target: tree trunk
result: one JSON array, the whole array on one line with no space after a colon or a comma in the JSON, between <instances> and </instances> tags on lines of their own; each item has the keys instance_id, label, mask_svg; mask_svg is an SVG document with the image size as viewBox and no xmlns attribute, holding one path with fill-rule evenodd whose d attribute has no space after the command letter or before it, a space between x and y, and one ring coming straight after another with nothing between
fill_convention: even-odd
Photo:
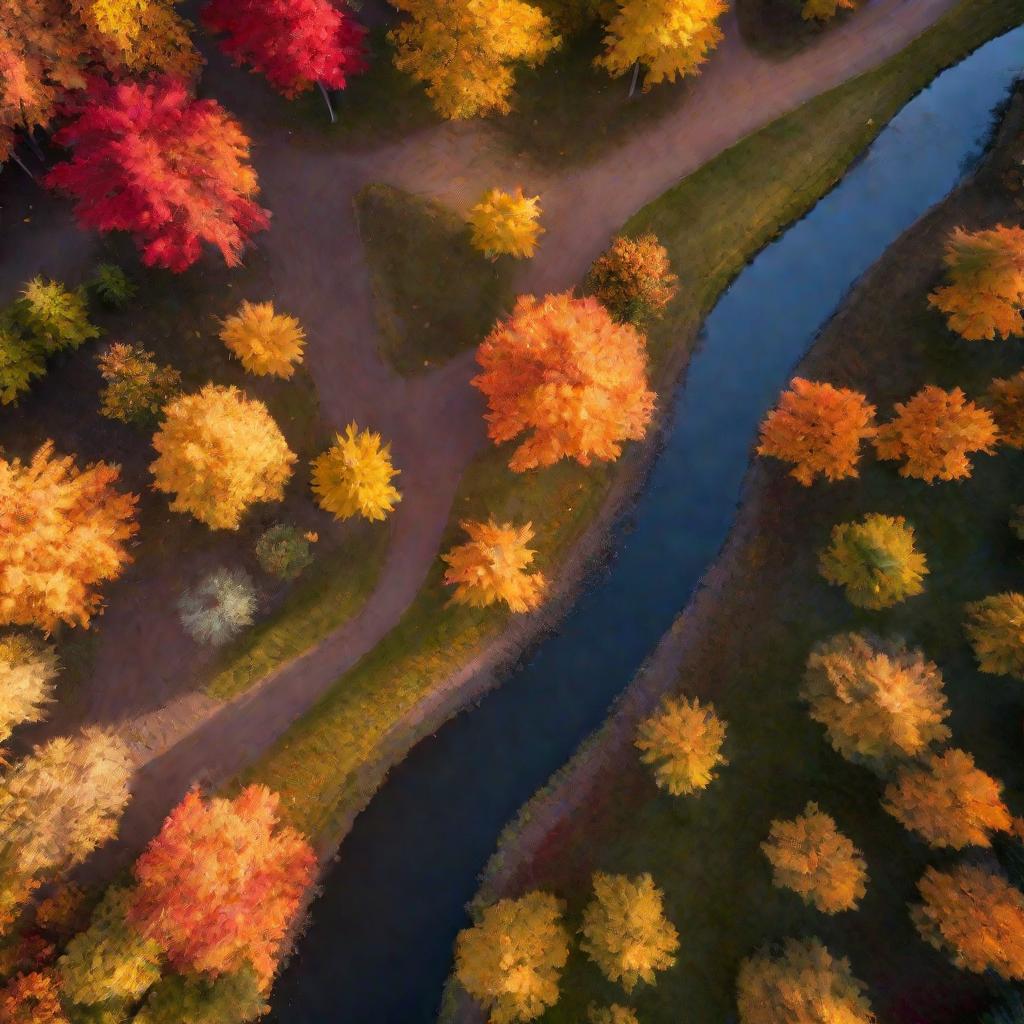
<instances>
[{"instance_id":1,"label":"tree trunk","mask_svg":"<svg viewBox=\"0 0 1024 1024\"><path fill-rule=\"evenodd\" d=\"M17 152L12 149L10 156L14 161L24 172L29 178L35 181L35 176L18 155Z\"/></svg>"},{"instance_id":2,"label":"tree trunk","mask_svg":"<svg viewBox=\"0 0 1024 1024\"><path fill-rule=\"evenodd\" d=\"M334 109L328 92L322 83L319 80L317 83L328 109L330 115L331 123L336 123L336 118Z\"/></svg>"},{"instance_id":3,"label":"tree trunk","mask_svg":"<svg viewBox=\"0 0 1024 1024\"><path fill-rule=\"evenodd\" d=\"M640 69L640 63L638 59L634 65L632 78L629 93L629 97L632 98L635 92L638 80Z\"/></svg>"}]
</instances>

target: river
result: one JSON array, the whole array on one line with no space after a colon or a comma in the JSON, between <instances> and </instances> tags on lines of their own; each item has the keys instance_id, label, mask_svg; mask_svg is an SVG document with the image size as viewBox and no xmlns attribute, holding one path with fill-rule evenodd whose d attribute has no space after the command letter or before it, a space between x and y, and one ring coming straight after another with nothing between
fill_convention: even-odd
<instances>
[{"instance_id":1,"label":"river","mask_svg":"<svg viewBox=\"0 0 1024 1024\"><path fill-rule=\"evenodd\" d=\"M271 1020L279 1024L424 1024L434 1021L456 933L469 922L464 907L503 826L593 730L683 606L723 543L731 524L758 423L789 379L790 372L853 284L899 234L948 193L977 160L991 128L992 114L1024 67L1024 26L992 41L938 78L897 115L835 190L752 262L726 291L710 315L686 377L675 393L664 444L640 498L614 530L612 561L595 575L555 634L543 642L502 686L413 750L357 820L329 874L298 952L276 986Z\"/></svg>"}]
</instances>

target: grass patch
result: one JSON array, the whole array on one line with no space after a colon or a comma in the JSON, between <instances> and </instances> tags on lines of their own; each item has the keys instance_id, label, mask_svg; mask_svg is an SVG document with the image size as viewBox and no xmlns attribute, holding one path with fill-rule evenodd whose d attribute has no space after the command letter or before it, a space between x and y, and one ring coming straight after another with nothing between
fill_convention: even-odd
<instances>
[{"instance_id":1,"label":"grass patch","mask_svg":"<svg viewBox=\"0 0 1024 1024\"><path fill-rule=\"evenodd\" d=\"M465 349L479 343L499 316L509 311L513 294L511 274L515 260L505 256L492 263L470 245L470 229L464 219L442 204L384 184L370 184L357 193L354 202L359 230L366 250L380 327L382 356L401 373L408 376L444 362Z\"/></svg>"},{"instance_id":2,"label":"grass patch","mask_svg":"<svg viewBox=\"0 0 1024 1024\"><path fill-rule=\"evenodd\" d=\"M829 189L891 116L941 69L1019 20L1020 0L961 0L960 6L907 49L875 71L826 94L734 146L633 218L626 227L631 232L653 227L670 252L683 287L649 340L654 384L663 394L672 386L675 368L694 342L698 326L719 293L761 247ZM358 769L379 755L385 732L468 656L500 631L506 615L449 607L437 569L397 627L244 774L244 781L259 781L283 793L283 811L290 821L310 834L329 834L365 796L359 787ZM490 514L531 521L537 526L538 567L552 575L604 500L614 473L612 467L561 466L516 476L505 470L508 450L490 450L469 468L459 488L445 545L457 535L457 518Z\"/></svg>"}]
</instances>

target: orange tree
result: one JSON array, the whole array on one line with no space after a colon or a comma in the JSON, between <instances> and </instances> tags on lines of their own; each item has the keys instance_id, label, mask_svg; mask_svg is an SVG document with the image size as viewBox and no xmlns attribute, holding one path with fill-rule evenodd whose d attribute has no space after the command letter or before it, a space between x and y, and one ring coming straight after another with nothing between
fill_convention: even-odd
<instances>
[{"instance_id":1,"label":"orange tree","mask_svg":"<svg viewBox=\"0 0 1024 1024\"><path fill-rule=\"evenodd\" d=\"M699 699L665 697L656 712L640 724L635 741L643 762L653 767L656 784L673 795L688 795L705 789L716 776L715 768L728 763L721 751L725 740L726 724L717 715L713 705L701 706Z\"/></svg>"},{"instance_id":2,"label":"orange tree","mask_svg":"<svg viewBox=\"0 0 1024 1024\"><path fill-rule=\"evenodd\" d=\"M678 290L678 279L671 269L668 253L652 232L637 238L617 236L608 249L595 260L589 271L586 284L589 291L597 297L617 319L638 326L661 314Z\"/></svg>"},{"instance_id":3,"label":"orange tree","mask_svg":"<svg viewBox=\"0 0 1024 1024\"><path fill-rule=\"evenodd\" d=\"M967 618L965 629L970 640L980 669L986 673L1024 678L1024 595L1017 592L1007 592L996 595L991 595L966 606Z\"/></svg>"}]
</instances>

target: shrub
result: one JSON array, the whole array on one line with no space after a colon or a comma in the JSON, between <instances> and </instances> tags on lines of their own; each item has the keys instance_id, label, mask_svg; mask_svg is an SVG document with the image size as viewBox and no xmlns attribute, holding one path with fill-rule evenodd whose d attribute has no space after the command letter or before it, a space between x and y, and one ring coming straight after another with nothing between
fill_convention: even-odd
<instances>
[{"instance_id":1,"label":"shrub","mask_svg":"<svg viewBox=\"0 0 1024 1024\"><path fill-rule=\"evenodd\" d=\"M348 425L345 435L337 434L334 445L315 460L312 466L312 487L319 506L341 520L360 515L371 521L383 521L402 497L390 481L401 472L393 468L389 445L382 443L380 435L366 430L360 431L354 422Z\"/></svg>"},{"instance_id":2,"label":"shrub","mask_svg":"<svg viewBox=\"0 0 1024 1024\"><path fill-rule=\"evenodd\" d=\"M539 196L525 197L520 187L512 194L496 188L489 190L471 210L469 216L472 245L493 260L502 255L510 255L519 258L533 257L539 235L545 230L538 223L540 215Z\"/></svg>"},{"instance_id":3,"label":"shrub","mask_svg":"<svg viewBox=\"0 0 1024 1024\"><path fill-rule=\"evenodd\" d=\"M311 544L307 536L296 527L284 524L276 524L261 535L256 544L255 551L256 557L262 569L270 575L285 581L291 581L295 579L312 564Z\"/></svg>"},{"instance_id":4,"label":"shrub","mask_svg":"<svg viewBox=\"0 0 1024 1024\"><path fill-rule=\"evenodd\" d=\"M678 290L678 276L672 272L667 250L660 244L655 234L647 234L638 238L616 237L609 248L594 261L588 273L586 287L612 314L617 320L641 327L650 320L660 316Z\"/></svg>"},{"instance_id":5,"label":"shrub","mask_svg":"<svg viewBox=\"0 0 1024 1024\"><path fill-rule=\"evenodd\" d=\"M249 577L244 571L220 568L209 574L196 586L185 591L178 603L179 614L183 626L192 638L200 643L216 646L225 644L253 622L257 603L255 590Z\"/></svg>"},{"instance_id":6,"label":"shrub","mask_svg":"<svg viewBox=\"0 0 1024 1024\"><path fill-rule=\"evenodd\" d=\"M103 262L98 265L88 286L89 290L104 305L111 309L119 311L126 309L138 291L137 286L118 265Z\"/></svg>"},{"instance_id":7,"label":"shrub","mask_svg":"<svg viewBox=\"0 0 1024 1024\"><path fill-rule=\"evenodd\" d=\"M156 422L160 412L170 399L179 394L181 374L171 366L160 366L155 362L153 354L136 344L113 343L97 357L97 364L105 385L100 393L101 405L100 411L105 417L127 423L150 425Z\"/></svg>"},{"instance_id":8,"label":"shrub","mask_svg":"<svg viewBox=\"0 0 1024 1024\"><path fill-rule=\"evenodd\" d=\"M706 788L716 776L715 767L729 763L721 752L726 732L726 724L717 716L713 705L701 706L699 699L665 697L656 712L640 724L635 742L636 747L642 751L641 761L654 767L655 782L674 796L691 794Z\"/></svg>"},{"instance_id":9,"label":"shrub","mask_svg":"<svg viewBox=\"0 0 1024 1024\"><path fill-rule=\"evenodd\" d=\"M1007 592L999 595L992 595L966 606L967 618L965 629L973 647L980 670L987 673L999 675L1009 675L1024 679L1024 595L1016 592Z\"/></svg>"},{"instance_id":10,"label":"shrub","mask_svg":"<svg viewBox=\"0 0 1024 1024\"><path fill-rule=\"evenodd\" d=\"M67 348L77 348L86 341L99 337L99 330L89 322L86 295L84 289L69 290L61 283L36 277L27 284L14 307L14 317L30 340L36 343L45 356Z\"/></svg>"},{"instance_id":11,"label":"shrub","mask_svg":"<svg viewBox=\"0 0 1024 1024\"><path fill-rule=\"evenodd\" d=\"M272 302L254 303L243 301L237 312L223 321L220 337L228 349L239 358L246 370L257 375L270 375L285 379L292 377L296 366L301 361L305 342L305 334L298 320L292 316L276 313Z\"/></svg>"}]
</instances>

